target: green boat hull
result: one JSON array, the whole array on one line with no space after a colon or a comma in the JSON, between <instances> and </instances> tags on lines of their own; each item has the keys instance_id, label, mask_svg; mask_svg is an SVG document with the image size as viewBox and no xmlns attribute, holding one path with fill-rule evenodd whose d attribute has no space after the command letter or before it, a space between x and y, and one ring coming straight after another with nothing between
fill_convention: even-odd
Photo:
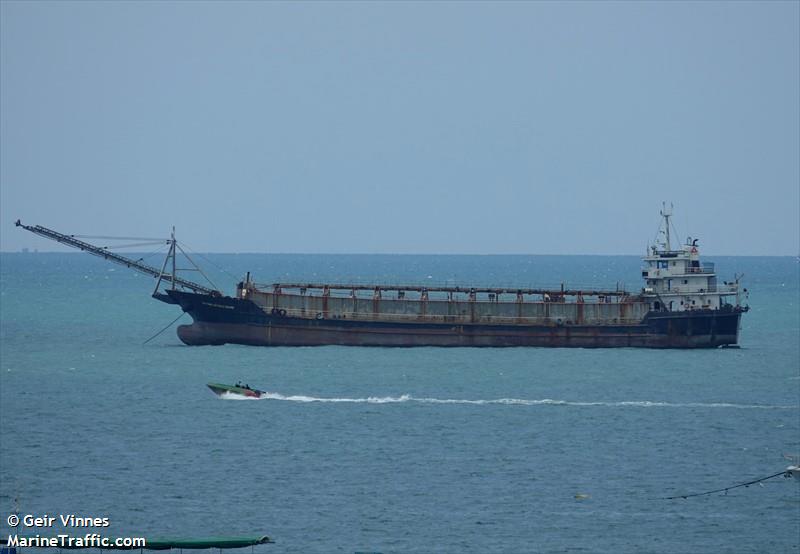
<instances>
[{"instance_id":1,"label":"green boat hull","mask_svg":"<svg viewBox=\"0 0 800 554\"><path fill-rule=\"evenodd\" d=\"M254 398L262 398L267 392L255 389L216 383L208 383L207 385L211 391L220 396L224 394L232 394Z\"/></svg>"}]
</instances>

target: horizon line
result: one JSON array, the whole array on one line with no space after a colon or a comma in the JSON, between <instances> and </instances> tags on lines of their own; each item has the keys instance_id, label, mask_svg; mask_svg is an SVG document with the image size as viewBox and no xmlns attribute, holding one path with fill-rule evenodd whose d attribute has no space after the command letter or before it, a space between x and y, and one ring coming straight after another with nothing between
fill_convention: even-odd
<instances>
[{"instance_id":1,"label":"horizon line","mask_svg":"<svg viewBox=\"0 0 800 554\"><path fill-rule=\"evenodd\" d=\"M342 256L470 256L556 256L560 257L579 256L592 256L615 257L623 256L642 257L647 254L615 253L492 253L457 253L435 252L430 253L420 252L305 252L237 251L199 251L194 254L210 255L222 254L233 255L300 255L319 256L323 255ZM79 251L71 249L67 250L33 250L29 249L23 250L0 250L0 254L89 254L98 257L90 252ZM702 253L703 257L721 256L730 257L781 257L800 258L800 254L714 254ZM128 251L124 254L151 254L148 252Z\"/></svg>"}]
</instances>

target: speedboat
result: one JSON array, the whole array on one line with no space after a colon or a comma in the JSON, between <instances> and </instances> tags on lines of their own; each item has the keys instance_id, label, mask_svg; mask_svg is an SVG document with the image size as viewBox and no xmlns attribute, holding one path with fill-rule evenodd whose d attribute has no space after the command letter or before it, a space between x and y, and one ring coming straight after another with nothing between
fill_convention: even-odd
<instances>
[{"instance_id":1,"label":"speedboat","mask_svg":"<svg viewBox=\"0 0 800 554\"><path fill-rule=\"evenodd\" d=\"M228 394L252 398L263 398L267 392L252 388L248 385L243 385L239 384L235 385L230 385L214 383L208 383L207 385L211 390L213 392L219 396L222 396Z\"/></svg>"}]
</instances>

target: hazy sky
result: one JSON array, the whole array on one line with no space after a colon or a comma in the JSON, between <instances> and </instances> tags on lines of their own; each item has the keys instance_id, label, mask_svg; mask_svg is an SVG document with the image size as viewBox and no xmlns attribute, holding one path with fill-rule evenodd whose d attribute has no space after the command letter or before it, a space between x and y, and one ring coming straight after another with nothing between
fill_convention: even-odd
<instances>
[{"instance_id":1,"label":"hazy sky","mask_svg":"<svg viewBox=\"0 0 800 554\"><path fill-rule=\"evenodd\" d=\"M200 251L375 253L642 253L655 234L661 200L673 201L679 234L699 236L707 254L799 254L800 246L800 2L662 2L356 3L30 2L1 1L0 250L58 250L59 246L12 226L15 219L77 234L165 236L174 223L181 238Z\"/></svg>"}]
</instances>

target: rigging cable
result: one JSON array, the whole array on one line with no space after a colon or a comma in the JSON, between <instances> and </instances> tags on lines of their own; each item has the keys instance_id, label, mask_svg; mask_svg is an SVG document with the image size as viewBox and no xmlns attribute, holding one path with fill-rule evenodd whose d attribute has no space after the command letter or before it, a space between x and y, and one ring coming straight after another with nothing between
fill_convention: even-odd
<instances>
[{"instance_id":1,"label":"rigging cable","mask_svg":"<svg viewBox=\"0 0 800 554\"><path fill-rule=\"evenodd\" d=\"M160 241L147 241L149 242L144 242L125 244L104 246L100 248L107 250L113 250L117 249L138 247L145 246L152 246L163 243Z\"/></svg>"},{"instance_id":2,"label":"rigging cable","mask_svg":"<svg viewBox=\"0 0 800 554\"><path fill-rule=\"evenodd\" d=\"M186 258L194 267L196 271L200 272L200 273L215 289L219 290L219 288L202 270L189 256L184 250L179 243L176 242L176 246Z\"/></svg>"},{"instance_id":3,"label":"rigging cable","mask_svg":"<svg viewBox=\"0 0 800 554\"><path fill-rule=\"evenodd\" d=\"M207 257L200 253L194 249L184 241L179 241L182 245L188 249L194 255L198 256L206 261L222 272L233 278L235 281L241 278L234 275L224 268L214 262Z\"/></svg>"},{"instance_id":4,"label":"rigging cable","mask_svg":"<svg viewBox=\"0 0 800 554\"><path fill-rule=\"evenodd\" d=\"M165 327L152 336L142 343L144 345L146 344L158 336L165 331L175 323L188 312L183 312Z\"/></svg>"},{"instance_id":5,"label":"rigging cable","mask_svg":"<svg viewBox=\"0 0 800 554\"><path fill-rule=\"evenodd\" d=\"M160 242L164 242L169 240L164 238L142 237L126 237L91 235L68 235L73 238L84 239L97 239L120 240L138 240Z\"/></svg>"},{"instance_id":6,"label":"rigging cable","mask_svg":"<svg viewBox=\"0 0 800 554\"><path fill-rule=\"evenodd\" d=\"M162 245L162 246L155 250L149 253L144 255L136 260L137 261L141 262L150 257L154 255L163 251L167 246L168 245Z\"/></svg>"},{"instance_id":7,"label":"rigging cable","mask_svg":"<svg viewBox=\"0 0 800 554\"><path fill-rule=\"evenodd\" d=\"M684 499L694 497L708 495L723 492L727 493L728 490L730 490L741 487L747 487L750 485L756 484L779 476L790 477L790 472L784 469L783 471L764 477L743 483L734 485L727 487L705 492L667 497L660 498L663 500Z\"/></svg>"}]
</instances>

